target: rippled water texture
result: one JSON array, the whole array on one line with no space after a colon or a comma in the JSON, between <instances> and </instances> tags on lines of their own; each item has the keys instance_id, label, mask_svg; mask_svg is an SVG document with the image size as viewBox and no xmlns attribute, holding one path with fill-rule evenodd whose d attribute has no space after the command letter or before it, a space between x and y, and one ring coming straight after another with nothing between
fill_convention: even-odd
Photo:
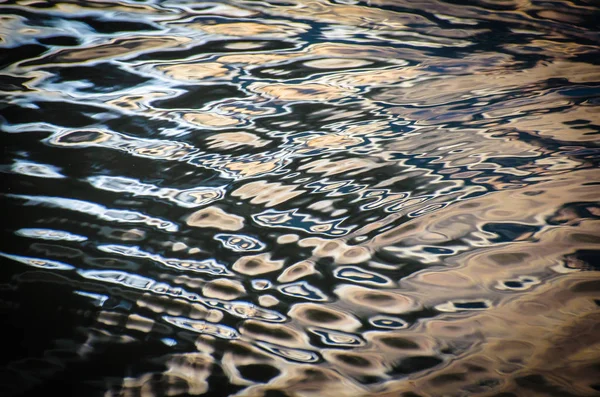
<instances>
[{"instance_id":1,"label":"rippled water texture","mask_svg":"<svg viewBox=\"0 0 600 397\"><path fill-rule=\"evenodd\" d=\"M594 0L540 1L345 0L225 1L19 1L0 1L0 75L3 160L0 305L2 320L0 395L319 397L600 396L600 30L600 4Z\"/></svg>"}]
</instances>

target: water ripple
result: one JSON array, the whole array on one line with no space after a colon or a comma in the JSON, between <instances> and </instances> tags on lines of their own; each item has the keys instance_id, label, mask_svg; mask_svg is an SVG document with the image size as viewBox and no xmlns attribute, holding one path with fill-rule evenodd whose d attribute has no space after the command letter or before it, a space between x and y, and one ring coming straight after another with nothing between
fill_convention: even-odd
<instances>
[{"instance_id":1,"label":"water ripple","mask_svg":"<svg viewBox=\"0 0 600 397\"><path fill-rule=\"evenodd\" d=\"M2 204L4 213L0 299L5 337L16 349L6 350L0 365L0 395L64 394L64 387L81 396L387 396L590 396L599 393L598 362L600 207L600 85L598 7L590 1L530 1L280 0L199 2L110 0L84 2L7 0L0 5L0 130L4 148Z\"/></svg>"}]
</instances>

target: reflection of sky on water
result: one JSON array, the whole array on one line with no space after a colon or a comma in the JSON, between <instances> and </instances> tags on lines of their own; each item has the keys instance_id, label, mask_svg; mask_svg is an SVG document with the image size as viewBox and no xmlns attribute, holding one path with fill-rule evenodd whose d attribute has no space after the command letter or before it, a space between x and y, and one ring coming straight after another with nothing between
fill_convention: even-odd
<instances>
[{"instance_id":1,"label":"reflection of sky on water","mask_svg":"<svg viewBox=\"0 0 600 397\"><path fill-rule=\"evenodd\" d=\"M0 90L3 96L0 119L5 154L3 208L9 216L4 223L0 300L9 340L22 341L18 355L7 354L0 364L1 393L19 390L47 394L67 382L77 395L143 395L322 396L426 396L593 395L598 392L598 224L599 41L597 7L588 2L466 2L374 0L368 2L315 0L210 2L136 1L43 2L12 0L0 4Z\"/></svg>"}]
</instances>

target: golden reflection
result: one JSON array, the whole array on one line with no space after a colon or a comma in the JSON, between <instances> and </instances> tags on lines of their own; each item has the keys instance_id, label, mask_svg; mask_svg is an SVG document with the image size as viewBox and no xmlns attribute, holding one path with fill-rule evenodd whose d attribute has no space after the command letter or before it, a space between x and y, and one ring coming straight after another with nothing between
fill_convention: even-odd
<instances>
[{"instance_id":1,"label":"golden reflection","mask_svg":"<svg viewBox=\"0 0 600 397\"><path fill-rule=\"evenodd\" d=\"M509 0L468 2L385 0L271 0L224 3L95 1L88 2L19 0L0 6L2 59L3 131L9 139L7 166L0 170L12 180L3 202L9 212L27 214L6 223L6 283L1 303L10 309L5 318L16 329L25 329L20 355L8 356L9 379L45 390L55 386L54 368L81 389L81 379L99 380L84 386L107 396L211 395L313 397L501 397L594 396L598 394L600 277L597 260L600 244L600 174L597 169L600 116L598 94L600 80L595 25L599 12L588 2ZM109 372L73 373L65 346L83 358L121 349L126 352ZM69 341L54 324L45 295L56 297L60 317L87 338ZM45 312L47 329L34 340L27 314ZM33 358L31 346L47 347ZM48 345L56 335L60 350Z\"/></svg>"},{"instance_id":2,"label":"golden reflection","mask_svg":"<svg viewBox=\"0 0 600 397\"><path fill-rule=\"evenodd\" d=\"M328 59L320 59L309 61L304 62L304 65L317 69L328 69L349 68L366 66L372 64L372 62L366 60L356 59L340 58L338 59L332 58Z\"/></svg>"},{"instance_id":3,"label":"golden reflection","mask_svg":"<svg viewBox=\"0 0 600 397\"><path fill-rule=\"evenodd\" d=\"M559 111L551 112L544 110L527 115L514 117L513 116L506 126L512 128L545 138L549 138L567 142L598 142L597 129L596 125L600 125L600 106L584 105L582 106L573 106L568 109ZM557 107L562 104L556 102L551 105ZM573 166L567 166L569 170ZM563 107L568 104L562 103ZM526 109L520 109L521 112Z\"/></svg>"},{"instance_id":4,"label":"golden reflection","mask_svg":"<svg viewBox=\"0 0 600 397\"><path fill-rule=\"evenodd\" d=\"M118 39L113 40L105 44L101 44L81 49L64 49L47 56L49 63L82 63L104 59L119 58L133 53L164 48L169 48L181 46L191 41L189 38L162 36L159 37L150 36L146 37L138 37Z\"/></svg>"},{"instance_id":5,"label":"golden reflection","mask_svg":"<svg viewBox=\"0 0 600 397\"><path fill-rule=\"evenodd\" d=\"M244 287L238 280L224 279L214 279L204 285L202 289L202 294L207 297L220 299L227 300L231 300L239 298L239 297L247 292Z\"/></svg>"},{"instance_id":6,"label":"golden reflection","mask_svg":"<svg viewBox=\"0 0 600 397\"><path fill-rule=\"evenodd\" d=\"M232 77L225 65L215 62L212 63L183 64L179 63L175 65L158 66L157 69L172 78L180 80L190 80L192 81L213 78Z\"/></svg>"},{"instance_id":7,"label":"golden reflection","mask_svg":"<svg viewBox=\"0 0 600 397\"><path fill-rule=\"evenodd\" d=\"M305 192L305 190L297 189L298 185L286 185L279 183L267 183L263 181L255 181L244 185L232 192L233 196L246 200L250 199L250 204L262 204L266 207L272 207L285 202L298 196Z\"/></svg>"},{"instance_id":8,"label":"golden reflection","mask_svg":"<svg viewBox=\"0 0 600 397\"><path fill-rule=\"evenodd\" d=\"M419 105L423 106L440 105L471 97L475 97L483 93L494 93L498 94L515 88L529 85L552 78L567 76L569 80L575 83L595 82L600 72L600 67L584 63L561 61L556 61L548 64L541 64L530 69L516 71L509 73L493 73L489 72L462 76L448 76L416 82L405 88L397 88L386 90L375 96L375 99L398 105Z\"/></svg>"},{"instance_id":9,"label":"golden reflection","mask_svg":"<svg viewBox=\"0 0 600 397\"><path fill-rule=\"evenodd\" d=\"M330 257L334 259L336 264L356 264L368 261L371 257L371 254L368 248L360 246L350 246L340 240L333 240L313 237L303 239L298 242L298 245L302 247L315 247L312 252L315 257Z\"/></svg>"},{"instance_id":10,"label":"golden reflection","mask_svg":"<svg viewBox=\"0 0 600 397\"><path fill-rule=\"evenodd\" d=\"M360 327L360 322L351 314L322 305L318 305L313 303L300 303L294 305L289 312L290 317L303 323L310 325L332 329L352 332Z\"/></svg>"},{"instance_id":11,"label":"golden reflection","mask_svg":"<svg viewBox=\"0 0 600 397\"><path fill-rule=\"evenodd\" d=\"M281 163L279 159L265 159L261 161L232 161L225 164L223 168L236 174L242 177L252 177L266 174L276 170L280 167Z\"/></svg>"},{"instance_id":12,"label":"golden reflection","mask_svg":"<svg viewBox=\"0 0 600 397\"><path fill-rule=\"evenodd\" d=\"M264 307L269 307L274 306L280 303L280 302L277 298L272 295L266 294L268 295L263 295L259 296L259 304Z\"/></svg>"},{"instance_id":13,"label":"golden reflection","mask_svg":"<svg viewBox=\"0 0 600 397\"><path fill-rule=\"evenodd\" d=\"M358 137L331 134L307 138L304 143L308 148L307 150L314 148L331 149L345 149L350 146L360 145L364 141ZM302 152L302 149L297 152Z\"/></svg>"},{"instance_id":14,"label":"golden reflection","mask_svg":"<svg viewBox=\"0 0 600 397\"><path fill-rule=\"evenodd\" d=\"M271 254L267 253L265 254L253 255L241 257L233 264L232 269L240 273L252 276L272 272L283 268L284 260L271 260Z\"/></svg>"},{"instance_id":15,"label":"golden reflection","mask_svg":"<svg viewBox=\"0 0 600 397\"><path fill-rule=\"evenodd\" d=\"M146 104L153 99L162 98L168 95L166 92L155 91L157 92L145 92L138 95L128 95L126 94L110 100L105 103L120 108L124 110L129 110L134 111L139 110L148 111L149 106Z\"/></svg>"},{"instance_id":16,"label":"golden reflection","mask_svg":"<svg viewBox=\"0 0 600 397\"><path fill-rule=\"evenodd\" d=\"M75 14L79 14L87 12L91 9L99 9L108 12L112 11L121 12L146 14L155 13L155 8L148 5L117 2L108 3L104 1L100 1L96 0L86 1L85 5L78 4L74 2L66 0L64 1L59 1L55 4L57 10L66 13ZM27 5L30 1L26 0L24 1L19 1L19 3Z\"/></svg>"},{"instance_id":17,"label":"golden reflection","mask_svg":"<svg viewBox=\"0 0 600 397\"><path fill-rule=\"evenodd\" d=\"M439 338L453 344L459 341L479 340L479 350L471 352L432 373L414 377L411 382L401 381L390 382L386 392L373 394L382 397L395 396L402 392L419 390L430 395L439 395L450 387L455 390L481 390L476 387L485 378L497 379L493 392L520 392L525 378L536 374L534 382L546 381L549 388L560 390L568 378L569 391L591 396L595 393L588 386L593 376L589 369L598 358L597 341L597 327L598 322L597 307L591 298L598 297L598 292L577 287L592 282L598 282L598 276L581 273L575 273L547 283L536 290L488 311L462 318L451 318L428 321L418 328L434 338ZM565 368L565 362L571 363Z\"/></svg>"},{"instance_id":18,"label":"golden reflection","mask_svg":"<svg viewBox=\"0 0 600 397\"><path fill-rule=\"evenodd\" d=\"M301 261L289 266L281 273L277 279L277 281L283 283L287 283L295 281L314 274L320 274L315 268L314 262L308 261Z\"/></svg>"},{"instance_id":19,"label":"golden reflection","mask_svg":"<svg viewBox=\"0 0 600 397\"><path fill-rule=\"evenodd\" d=\"M216 113L196 113L188 112L183 115L183 119L190 123L195 124L199 126L210 127L229 127L237 125L240 121L233 117Z\"/></svg>"},{"instance_id":20,"label":"golden reflection","mask_svg":"<svg viewBox=\"0 0 600 397\"><path fill-rule=\"evenodd\" d=\"M236 36L244 37L253 36L267 36L271 38L283 38L297 35L306 32L310 27L309 25L287 21L280 24L275 23L275 21L270 21L270 24L265 24L253 22L236 22L216 24L189 24L184 26L188 28L199 29L211 34L219 35Z\"/></svg>"},{"instance_id":21,"label":"golden reflection","mask_svg":"<svg viewBox=\"0 0 600 397\"><path fill-rule=\"evenodd\" d=\"M324 101L340 99L350 95L352 91L324 84L307 83L301 84L270 84L254 83L249 86L249 89L255 92L279 99L289 101Z\"/></svg>"},{"instance_id":22,"label":"golden reflection","mask_svg":"<svg viewBox=\"0 0 600 397\"><path fill-rule=\"evenodd\" d=\"M268 145L270 141L261 139L257 136L251 133L245 132L235 132L231 133L222 133L210 136L206 140L210 142L211 147L215 148L232 149L240 146L261 147ZM225 125L231 125L230 123Z\"/></svg>"},{"instance_id":23,"label":"golden reflection","mask_svg":"<svg viewBox=\"0 0 600 397\"><path fill-rule=\"evenodd\" d=\"M416 302L408 296L398 293L372 289L368 288L351 285L340 285L335 290L336 295L342 300L346 300L355 305L372 310L377 312L395 314L404 313L410 311L416 307Z\"/></svg>"},{"instance_id":24,"label":"golden reflection","mask_svg":"<svg viewBox=\"0 0 600 397\"><path fill-rule=\"evenodd\" d=\"M400 29L406 29L408 24L416 24L422 26L434 26L428 19L417 14L387 11L380 9L351 4L334 4L328 3L323 0L312 1L304 0L295 0L285 5L280 5L277 9L278 13L285 13L285 15L307 18L324 23L346 24L356 26L362 26L366 25L375 29L387 28ZM269 13L269 9L256 6Z\"/></svg>"},{"instance_id":25,"label":"golden reflection","mask_svg":"<svg viewBox=\"0 0 600 397\"><path fill-rule=\"evenodd\" d=\"M244 225L244 218L233 214L228 213L221 209L222 208L212 206L197 211L193 213L187 218L186 222L189 226L196 227L210 227L228 231L236 231L242 229Z\"/></svg>"},{"instance_id":26,"label":"golden reflection","mask_svg":"<svg viewBox=\"0 0 600 397\"><path fill-rule=\"evenodd\" d=\"M355 157L355 158L334 161L325 159L320 159L312 161L298 168L308 173L316 173L321 174L324 176L331 176L344 173L350 176L356 175L360 173L375 169L383 166L383 164L378 164L375 162L366 158Z\"/></svg>"}]
</instances>

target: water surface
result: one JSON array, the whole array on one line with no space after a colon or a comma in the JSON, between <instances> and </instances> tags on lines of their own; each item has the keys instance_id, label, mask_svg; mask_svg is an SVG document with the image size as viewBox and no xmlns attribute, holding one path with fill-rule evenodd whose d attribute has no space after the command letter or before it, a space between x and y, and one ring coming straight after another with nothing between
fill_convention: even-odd
<instances>
[{"instance_id":1,"label":"water surface","mask_svg":"<svg viewBox=\"0 0 600 397\"><path fill-rule=\"evenodd\" d=\"M3 353L0 365L0 395L146 396L243 396L288 397L600 396L600 172L600 54L599 9L596 1L336 1L314 0L190 2L182 1L22 1L0 2L0 121L3 152L2 226L0 299Z\"/></svg>"}]
</instances>

